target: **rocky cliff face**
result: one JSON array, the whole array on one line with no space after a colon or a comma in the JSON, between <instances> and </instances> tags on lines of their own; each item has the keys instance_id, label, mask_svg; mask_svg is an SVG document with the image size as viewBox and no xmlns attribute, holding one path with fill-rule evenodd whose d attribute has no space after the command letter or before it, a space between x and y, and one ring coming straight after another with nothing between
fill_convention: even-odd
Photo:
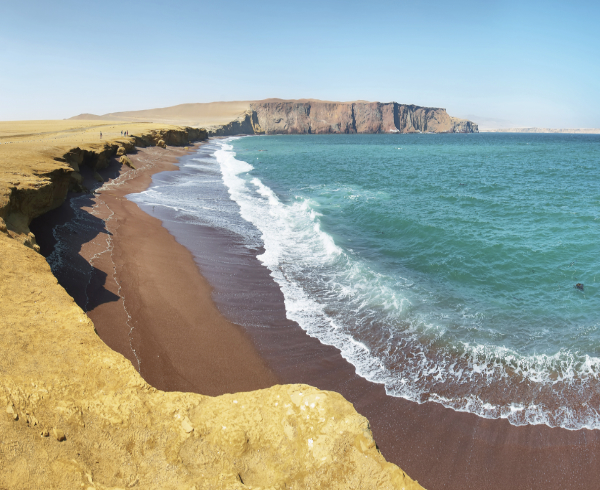
<instances>
[{"instance_id":1,"label":"rocky cliff face","mask_svg":"<svg viewBox=\"0 0 600 490\"><path fill-rule=\"evenodd\" d=\"M209 134L212 136L222 136L242 134L261 134L262 132L258 120L256 112L249 110L243 113L234 120L226 124L217 126L212 126L208 127Z\"/></svg>"},{"instance_id":2,"label":"rocky cliff face","mask_svg":"<svg viewBox=\"0 0 600 490\"><path fill-rule=\"evenodd\" d=\"M123 138L119 141L109 141L99 144L89 144L65 149L56 149L54 153L46 154L42 151L35 156L36 160L32 166L29 160L33 155L16 154L12 173L0 165L0 231L4 231L24 244L35 250L39 249L29 229L31 220L59 206L64 200L69 189L83 190L80 186L82 179L80 172L82 166L87 166L93 171L104 168L108 165L110 158L123 155L134 150L135 145L140 147L169 145L183 146L195 141L207 139L207 130L194 128L169 128L167 129L152 129L128 138Z\"/></svg>"},{"instance_id":3,"label":"rocky cliff face","mask_svg":"<svg viewBox=\"0 0 600 490\"><path fill-rule=\"evenodd\" d=\"M216 135L249 134L313 134L336 133L409 133L423 132L444 133L469 133L478 132L478 125L470 121L449 116L445 109L422 107L395 103L363 102L354 102L344 103L317 101L263 101L250 104L250 109L235 121L210 133Z\"/></svg>"}]
</instances>

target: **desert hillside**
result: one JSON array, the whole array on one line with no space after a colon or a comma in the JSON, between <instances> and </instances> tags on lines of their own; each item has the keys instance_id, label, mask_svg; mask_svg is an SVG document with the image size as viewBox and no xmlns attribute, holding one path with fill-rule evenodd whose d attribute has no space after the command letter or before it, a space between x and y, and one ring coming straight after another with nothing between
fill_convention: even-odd
<instances>
[{"instance_id":1,"label":"desert hillside","mask_svg":"<svg viewBox=\"0 0 600 490\"><path fill-rule=\"evenodd\" d=\"M71 120L88 120L134 122L150 122L163 124L171 124L195 127L201 127L225 124L232 121L250 109L250 101L236 101L232 102L194 103L176 105L171 107L132 111L118 112L101 115L87 114L82 114L71 118Z\"/></svg>"}]
</instances>

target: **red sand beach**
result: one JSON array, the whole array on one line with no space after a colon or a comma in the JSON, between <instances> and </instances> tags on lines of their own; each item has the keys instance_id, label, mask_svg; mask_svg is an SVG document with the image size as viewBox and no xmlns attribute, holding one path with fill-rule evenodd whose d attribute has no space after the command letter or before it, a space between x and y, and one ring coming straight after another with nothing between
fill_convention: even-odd
<instances>
[{"instance_id":1,"label":"red sand beach","mask_svg":"<svg viewBox=\"0 0 600 490\"><path fill-rule=\"evenodd\" d=\"M383 386L371 383L356 375L354 367L344 360L339 351L308 336L297 324L286 319L282 293L256 258L240 269L240 277L248 278L249 287L264 287L266 301L279 319L266 328L243 328L229 321L219 310L213 300L213 289L200 272L192 254L163 227L160 220L146 213L123 196L147 189L155 172L177 169L172 163L186 152L180 149L146 148L130 156L138 171L122 184L100 192L83 212L92 212L105 230L81 241L79 253L95 267L88 285L66 278L60 282L75 298L80 293L101 338L112 348L126 356L150 384L162 390L192 391L209 395L263 388L279 383L307 383L322 389L337 391L354 404L356 410L369 419L378 446L387 460L398 465L427 489L589 489L598 487L600 472L600 431L552 429L545 426L516 427L503 420L488 420L466 413L459 413L433 403L418 404L386 395ZM52 247L51 224L69 220L72 213L67 204L50 214L45 225L33 224L42 249ZM218 246L228 239L215 230L198 239L199 246Z\"/></svg>"},{"instance_id":2,"label":"red sand beach","mask_svg":"<svg viewBox=\"0 0 600 490\"><path fill-rule=\"evenodd\" d=\"M129 359L147 381L159 390L190 391L211 395L259 389L277 384L278 379L258 354L244 331L223 317L211 299L211 286L199 273L190 252L177 242L157 219L140 210L137 205L124 198L126 194L142 191L149 186L153 173L177 168L172 163L186 151L174 148L166 150L154 147L140 150L130 157L137 170L135 177L95 195L93 213L107 230L93 234L93 239L81 245L80 254L88 261L92 258L94 270L85 295L89 298L88 313L99 335L109 346ZM62 284L76 299L80 284ZM103 174L110 174L113 169L108 168ZM91 205L83 211L92 212Z\"/></svg>"}]
</instances>

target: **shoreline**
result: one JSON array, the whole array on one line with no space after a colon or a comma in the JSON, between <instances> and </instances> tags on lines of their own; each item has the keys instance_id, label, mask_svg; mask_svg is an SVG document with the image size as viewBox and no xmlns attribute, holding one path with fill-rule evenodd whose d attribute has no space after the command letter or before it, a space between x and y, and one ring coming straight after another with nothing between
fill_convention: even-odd
<instances>
[{"instance_id":1,"label":"shoreline","mask_svg":"<svg viewBox=\"0 0 600 490\"><path fill-rule=\"evenodd\" d=\"M124 355L153 387L166 391L190 391L211 396L265 388L278 384L278 379L257 353L244 331L226 319L217 309L212 300L212 287L200 274L189 251L175 240L155 217L150 216L123 196L145 190L150 184L155 173L178 169L173 163L190 152L175 147L163 148L149 147L128 155L136 169L134 177L116 185L112 183L92 196L83 196L85 205L79 211L85 214L85 233L80 230L80 255L93 266L85 291L81 291L82 275L65 274L61 282L93 321L99 336L110 348ZM60 209L50 212L45 218L46 223L60 224L74 214L68 198ZM99 174L106 179L115 179L130 171L114 162ZM47 239L39 238L43 250L53 245ZM83 184L93 185L89 175ZM197 143L190 151L197 149Z\"/></svg>"},{"instance_id":2,"label":"shoreline","mask_svg":"<svg viewBox=\"0 0 600 490\"><path fill-rule=\"evenodd\" d=\"M600 475L600 467L595 455L600 447L599 431L582 430L576 431L545 426L514 426L505 419L486 419L470 413L459 412L436 403L421 404L387 395L383 386L372 383L357 375L354 367L343 358L338 349L324 344L308 335L298 324L287 319L281 291L266 268L255 258L262 250L252 252L252 258L244 259L244 267L239 273L251 289L261 291L261 300L270 305L279 305L277 314L271 306L268 312L269 328L246 328L263 356L285 383L300 382L340 393L354 405L357 411L369 419L376 441L386 459L400 466L427 488L512 488L521 481L532 482L533 488L588 488L592 485L590 475ZM222 279L210 269L210 263L223 262L234 253L242 254L242 247L231 247L231 235L211 229L209 239L199 233L195 242L187 245L193 250L203 274L213 283ZM573 473L572 466L586 469L567 485L563 478ZM210 257L201 258L201 248L213 251ZM572 460L566 464L562 450L567 451ZM177 236L183 224L169 230ZM548 483L548 479L556 481L555 487ZM220 257L214 250L225 250ZM221 288L229 288L226 282Z\"/></svg>"},{"instance_id":3,"label":"shoreline","mask_svg":"<svg viewBox=\"0 0 600 490\"><path fill-rule=\"evenodd\" d=\"M2 278L0 282L0 321L4 354L0 359L0 399L6 415L0 418L0 488L196 488L209 489L274 487L299 488L423 488L395 465L386 462L376 446L367 422L341 395L304 385L277 385L270 388L213 397L191 392L164 392L146 383L130 361L103 342L94 325L79 304L91 311L99 306L120 305L129 322L124 283L137 278L117 273L119 243L125 243L119 218L101 197L84 189L98 190L100 181L107 196L116 200L114 190L123 190L123 181L140 173L117 164L131 165L130 157L115 158L135 151L134 146L190 146L190 140L206 140L206 132L192 128L137 128L132 139L107 141L99 145L92 135L81 145L81 135L58 123L59 134L33 144L25 141L0 154L0 230ZM34 228L55 216L57 223L43 249L49 256L46 261L29 225ZM151 170L179 151L171 147L163 152L137 152ZM246 368L229 341L225 355L238 371ZM26 139L49 125L16 125ZM69 194L64 216L49 215L33 224L31 220L63 205ZM124 170L123 177L105 184L106 166L112 166L116 177ZM192 354L213 355L189 343L183 346ZM132 257L147 266L150 261L139 248ZM173 292L162 286L150 291L172 299ZM129 354L142 354L130 335ZM251 358L265 371L262 361L251 348ZM169 267L178 261L171 258L174 251L167 247ZM111 326L130 332L129 324ZM143 241L152 244L156 237L152 234ZM182 358L177 351L171 362ZM204 296L210 306L210 292ZM218 359L211 364L219 370Z\"/></svg>"},{"instance_id":4,"label":"shoreline","mask_svg":"<svg viewBox=\"0 0 600 490\"><path fill-rule=\"evenodd\" d=\"M297 324L286 319L281 292L278 287L270 289L271 300L267 303L280 306L274 314L282 320L266 328L246 328L247 340L270 373L281 383L306 383L322 389L336 391L353 403L357 411L368 418L376 441L386 459L400 466L426 488L510 488L523 483L529 488L591 488L600 472L600 438L598 431L554 429L544 426L513 426L506 420L483 419L473 414L457 412L433 403L418 404L386 395L383 386L371 383L356 375L354 367L343 359L339 351L308 336ZM104 200L117 215L118 228L113 238L116 271L127 302L133 296L142 294L139 289L143 281L126 279L142 273L151 273L161 258L151 264L133 260L145 245L138 241L140 230L148 235L159 227L167 235L155 244L152 253L169 255L173 248L182 247L166 230L158 220L145 213L134 203L123 199L124 195L144 189L151 181L149 173L147 178L138 180L137 191L127 190L111 191ZM198 392L196 387L188 388L186 382L205 390L206 379L191 379L202 372L189 373L190 363L177 366L186 372L183 382L163 367L160 373L150 370L146 372L143 366L166 346L172 347L173 340L151 328L143 334L158 335L152 342L140 342L141 373L153 386L169 390L182 389ZM111 332L107 327L111 321L123 321L123 312L118 310L117 300L96 307L89 313L102 339L112 348L120 352L114 345L127 349L122 332ZM136 322L156 321L159 305L153 301L149 304L137 298L129 311L135 324L134 331L140 332L144 325ZM258 261L254 253L255 265L250 261L241 275L248 273L259 283L273 279L259 271L260 267L267 271ZM229 239L213 229L212 244L224 243ZM211 302L212 289L204 279L203 297ZM110 263L93 262L95 266L110 276ZM170 164L164 163L151 172L177 169ZM240 391L255 389L247 386L248 379L234 379L243 386ZM188 259L183 262L189 269L192 254L186 248ZM191 304L180 298L180 303L185 310ZM181 282L174 282L172 288L182 287ZM194 266L197 276L203 276ZM112 316L103 310L112 310ZM148 295L150 286L143 291ZM233 370L227 374L237 376ZM145 376L155 377L155 382ZM153 284L159 283L155 276Z\"/></svg>"}]
</instances>

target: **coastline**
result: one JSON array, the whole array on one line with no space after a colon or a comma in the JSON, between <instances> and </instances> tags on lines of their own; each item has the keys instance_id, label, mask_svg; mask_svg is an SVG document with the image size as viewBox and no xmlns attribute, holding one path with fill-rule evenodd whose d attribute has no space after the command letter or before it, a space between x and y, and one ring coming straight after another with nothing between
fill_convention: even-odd
<instances>
[{"instance_id":1,"label":"coastline","mask_svg":"<svg viewBox=\"0 0 600 490\"><path fill-rule=\"evenodd\" d=\"M175 240L156 218L144 212L134 203L126 199L125 195L145 190L150 184L155 173L178 169L173 163L200 145L196 144L187 151L173 146L166 149L155 147L139 149L129 156L136 170L134 176L123 179L123 173L132 172L115 161L99 174L106 179L114 179L121 175L122 183L98 190L80 211L94 215L96 230L87 233L80 246L80 255L94 266L84 295L81 291L81 277L65 275L63 285L80 304L94 323L99 336L109 347L127 358L150 385L163 391L188 391L211 396L266 388L278 384L279 380L260 357L245 332L238 326L230 322L219 312L211 298L213 289L199 272L189 251ZM61 207L44 217L45 224L50 227L66 220L58 217L73 213L67 200ZM39 238L43 250L53 246L43 243L49 239ZM89 177L84 183L93 184Z\"/></svg>"},{"instance_id":2,"label":"coastline","mask_svg":"<svg viewBox=\"0 0 600 490\"><path fill-rule=\"evenodd\" d=\"M523 484L530 488L592 488L599 471L600 436L594 431L571 431L540 426L514 427L505 420L491 420L451 410L432 403L418 404L386 395L383 386L371 383L356 375L354 367L344 360L338 350L308 336L297 324L286 319L282 296L277 287L263 286L262 291L270 290L268 302L276 311L272 314L281 320L267 328L245 328L251 345L266 369L279 383L306 383L322 389L336 391L353 403L357 411L368 418L378 446L386 459L400 466L427 488L510 488ZM113 236L115 264L127 302L148 277L157 285L153 262L134 260L141 255L159 254L158 263L174 254L173 249L180 247L188 258L181 263L188 269L193 261L191 253L176 241L156 219L148 215L131 202L123 199L126 194L143 190L150 182L150 176L138 179L135 187L102 193L101 197L116 214L119 225ZM140 344L141 374L154 386L168 390L184 389L207 394L206 390L237 383L236 391L249 391L248 378L238 378L235 369L222 374L236 378L210 385L211 379L198 372L187 371L194 366L183 361L172 372L173 362L146 372L143 367L167 348L172 356L179 353L174 343L194 345L179 336L176 341L152 328L143 333L153 340ZM98 306L89 313L102 339L116 351L128 349L122 333L109 331L110 322L123 322L123 313L116 301ZM137 298L129 311L138 333L144 328L140 320L149 321L155 320L159 304ZM262 284L272 279L254 256L239 274ZM214 229L209 237L196 237L199 249L212 240L212 251L230 239ZM197 279L202 297L212 302L211 289L206 280ZM235 341L228 337L235 329L220 334L226 353ZM161 237L151 251L145 249L149 236L152 240L160 227ZM177 298L179 310L192 307L188 298ZM176 168L165 162L152 169L152 173ZM111 264L93 263L109 277ZM213 355L209 369L220 368L219 357ZM174 281L171 288L182 288L181 282ZM202 277L193 263L196 276ZM262 382L272 380L266 374ZM149 286L145 294L155 288Z\"/></svg>"},{"instance_id":3,"label":"coastline","mask_svg":"<svg viewBox=\"0 0 600 490\"><path fill-rule=\"evenodd\" d=\"M205 131L192 128L136 127L135 137L97 142L98 135L82 135L80 129L57 124L59 131L47 134L40 130L53 124L25 124L11 123L12 129L31 131L18 135L19 140L0 154L0 265L3 272L0 284L0 337L4 354L0 359L0 401L6 413L0 420L0 488L194 488L201 489L265 487L309 488L423 488L395 465L387 463L375 445L368 423L341 395L304 385L277 385L265 389L213 397L189 392L166 392L147 384L130 361L103 342L90 318L83 312L105 304L118 303L123 291L112 257L117 258L118 217L103 201L93 209L95 191L101 186L110 193L141 171L122 169L119 164L133 167L129 156L139 147L191 146L190 141L207 139ZM46 230L46 235L36 228L49 259L45 259L29 225ZM166 159L155 159L139 154L151 168ZM109 256L107 272L98 267ZM159 155L173 157L172 147ZM43 224L56 218L54 229ZM111 171L115 180L104 183ZM123 313L129 319L126 298ZM235 359L236 353L228 349L227 355Z\"/></svg>"},{"instance_id":4,"label":"coastline","mask_svg":"<svg viewBox=\"0 0 600 490\"><path fill-rule=\"evenodd\" d=\"M245 327L258 350L279 377L286 383L300 382L340 393L354 405L357 411L369 419L376 441L385 458L400 466L427 488L473 488L510 488L528 481L528 488L590 488L596 476L600 474L600 464L597 459L600 448L600 432L586 429L575 431L541 425L514 426L504 419L486 419L470 413L458 412L435 403L420 404L387 395L383 386L369 382L357 375L354 367L343 358L339 350L311 337L296 323L287 319L282 293L268 271L255 257L263 250L256 250L235 264L235 272L244 279L244 287L258 292L255 298L269 306L259 313L268 322L269 328ZM233 276L234 269L214 271L210 264L231 262L230 256L241 256L246 248L232 243L231 235L214 228L195 235L195 240L186 244L193 252L202 271L211 282L226 290L235 286L223 280L223 276ZM221 301L217 286L217 303L222 311L227 311L230 298L226 295ZM186 234L184 224L169 228L176 236ZM238 321L244 316L234 310L231 314Z\"/></svg>"}]
</instances>

